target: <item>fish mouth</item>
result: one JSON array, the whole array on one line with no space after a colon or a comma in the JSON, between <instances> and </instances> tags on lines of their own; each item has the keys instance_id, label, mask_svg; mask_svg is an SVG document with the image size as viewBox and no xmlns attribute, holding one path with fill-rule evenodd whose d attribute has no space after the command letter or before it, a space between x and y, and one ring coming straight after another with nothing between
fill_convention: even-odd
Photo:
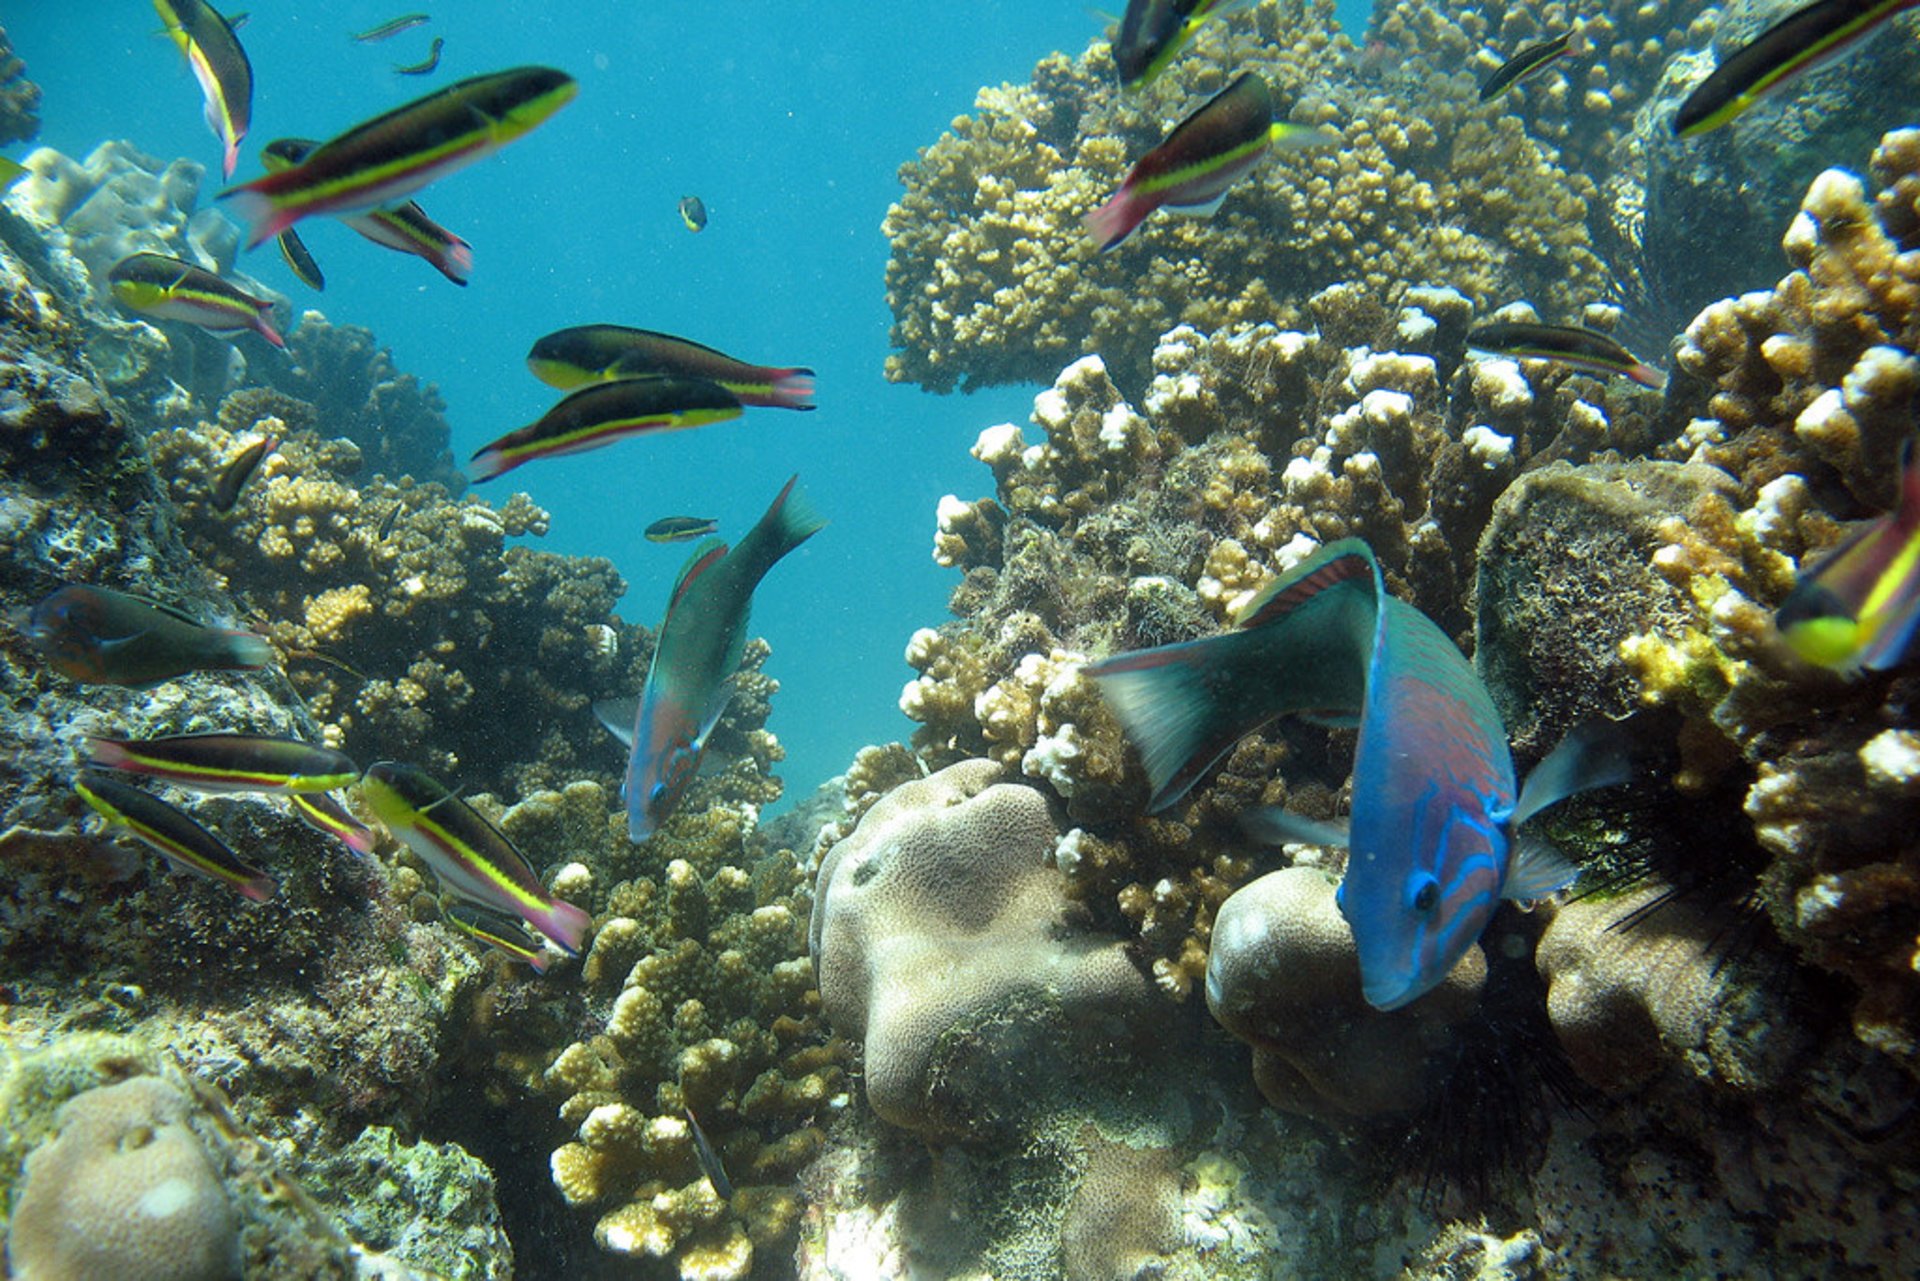
<instances>
[{"instance_id":1,"label":"fish mouth","mask_svg":"<svg viewBox=\"0 0 1920 1281\"><path fill-rule=\"evenodd\" d=\"M1363 995L1368 1004L1383 1012L1392 1011L1411 1003L1424 993L1426 989L1418 987L1408 979L1394 978L1382 981L1362 982Z\"/></svg>"}]
</instances>

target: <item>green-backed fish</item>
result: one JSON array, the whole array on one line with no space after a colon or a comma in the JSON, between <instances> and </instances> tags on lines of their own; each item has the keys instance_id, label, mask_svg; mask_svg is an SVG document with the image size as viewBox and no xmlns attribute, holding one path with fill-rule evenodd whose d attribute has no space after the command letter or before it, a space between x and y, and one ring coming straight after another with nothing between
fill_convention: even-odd
<instances>
[{"instance_id":1,"label":"green-backed fish","mask_svg":"<svg viewBox=\"0 0 1920 1281\"><path fill-rule=\"evenodd\" d=\"M1673 133L1680 137L1694 137L1726 125L1792 78L1840 55L1894 16L1919 4L1920 0L1817 0L1792 12L1726 58L1684 99L1673 120Z\"/></svg>"},{"instance_id":2,"label":"green-backed fish","mask_svg":"<svg viewBox=\"0 0 1920 1281\"><path fill-rule=\"evenodd\" d=\"M1920 468L1915 462L1912 441L1903 448L1898 505L1893 511L1863 524L1803 574L1777 612L1776 625L1796 654L1809 663L1850 674L1893 667L1907 658L1920 617Z\"/></svg>"},{"instance_id":3,"label":"green-backed fish","mask_svg":"<svg viewBox=\"0 0 1920 1281\"><path fill-rule=\"evenodd\" d=\"M444 44L444 39L436 36L432 41L428 55L418 62L406 64L394 64L393 69L396 74L405 75L427 75L438 69Z\"/></svg>"},{"instance_id":4,"label":"green-backed fish","mask_svg":"<svg viewBox=\"0 0 1920 1281\"><path fill-rule=\"evenodd\" d=\"M370 766L360 782L361 795L386 828L425 862L445 892L519 917L570 954L577 954L592 920L586 911L549 895L520 851L502 833L445 786L418 768L387 760Z\"/></svg>"},{"instance_id":5,"label":"green-backed fish","mask_svg":"<svg viewBox=\"0 0 1920 1281\"><path fill-rule=\"evenodd\" d=\"M1246 72L1184 120L1166 138L1133 166L1115 195L1083 220L1101 250L1116 248L1154 211L1163 206L1202 217L1214 213L1233 184L1253 170L1275 145L1290 150L1335 145L1340 137L1326 128L1274 121L1271 92L1264 78L1256 72Z\"/></svg>"},{"instance_id":6,"label":"green-backed fish","mask_svg":"<svg viewBox=\"0 0 1920 1281\"><path fill-rule=\"evenodd\" d=\"M1522 81L1539 73L1554 63L1573 54L1572 44L1573 32L1565 32L1546 40L1525 47L1494 71L1482 84L1479 91L1479 100L1483 103L1495 100Z\"/></svg>"},{"instance_id":7,"label":"green-backed fish","mask_svg":"<svg viewBox=\"0 0 1920 1281\"><path fill-rule=\"evenodd\" d=\"M290 792L287 798L296 815L311 828L336 838L359 854L372 854L376 843L373 831L355 817L330 795L324 792Z\"/></svg>"},{"instance_id":8,"label":"green-backed fish","mask_svg":"<svg viewBox=\"0 0 1920 1281\"><path fill-rule=\"evenodd\" d=\"M1146 85L1164 69L1207 20L1246 6L1253 0L1129 0L1111 49L1122 86L1131 89Z\"/></svg>"},{"instance_id":9,"label":"green-backed fish","mask_svg":"<svg viewBox=\"0 0 1920 1281\"><path fill-rule=\"evenodd\" d=\"M623 736L631 752L623 788L631 841L642 842L676 809L694 778L708 738L730 700L745 645L752 594L769 569L827 523L793 493L797 476L790 478L761 519L732 550L716 539L696 549L674 585L630 734ZM602 708L596 708L604 723L615 724Z\"/></svg>"},{"instance_id":10,"label":"green-backed fish","mask_svg":"<svg viewBox=\"0 0 1920 1281\"><path fill-rule=\"evenodd\" d=\"M685 541L710 535L717 531L718 523L717 519L686 516L672 516L659 519L647 526L643 534L647 540L658 543L669 543Z\"/></svg>"},{"instance_id":11,"label":"green-backed fish","mask_svg":"<svg viewBox=\"0 0 1920 1281\"><path fill-rule=\"evenodd\" d=\"M525 927L517 915L500 912L481 904L451 896L444 896L438 901L443 918L457 929L542 973L549 967L549 957L542 938Z\"/></svg>"},{"instance_id":12,"label":"green-backed fish","mask_svg":"<svg viewBox=\"0 0 1920 1281\"><path fill-rule=\"evenodd\" d=\"M146 687L192 671L259 669L271 663L275 653L266 638L251 632L205 626L179 610L146 599L95 586L69 584L37 602L25 620L23 630L58 672L74 681Z\"/></svg>"},{"instance_id":13,"label":"green-backed fish","mask_svg":"<svg viewBox=\"0 0 1920 1281\"><path fill-rule=\"evenodd\" d=\"M21 177L31 172L28 166L6 157L0 157L0 190L5 190Z\"/></svg>"},{"instance_id":14,"label":"green-backed fish","mask_svg":"<svg viewBox=\"0 0 1920 1281\"><path fill-rule=\"evenodd\" d=\"M473 265L472 245L431 219L416 202L408 201L393 208L343 216L340 220L366 239L387 248L421 257L455 284L465 286ZM310 139L284 138L273 141L262 149L262 164L273 173L284 170L306 158L318 144ZM280 235L281 244L298 233L287 231Z\"/></svg>"},{"instance_id":15,"label":"green-backed fish","mask_svg":"<svg viewBox=\"0 0 1920 1281\"><path fill-rule=\"evenodd\" d=\"M1667 382L1663 372L1639 360L1629 350L1608 335L1580 327L1524 321L1494 321L1473 326L1465 337L1467 347L1497 355L1561 363L1594 374L1621 376L1652 390L1661 391Z\"/></svg>"},{"instance_id":16,"label":"green-backed fish","mask_svg":"<svg viewBox=\"0 0 1920 1281\"><path fill-rule=\"evenodd\" d=\"M430 21L430 15L416 12L403 15L387 21L361 32L353 33L349 39L355 42L366 43L378 42L425 24Z\"/></svg>"},{"instance_id":17,"label":"green-backed fish","mask_svg":"<svg viewBox=\"0 0 1920 1281\"><path fill-rule=\"evenodd\" d=\"M466 79L374 118L320 145L296 165L223 191L219 196L248 227L247 244L251 248L309 216L349 214L394 206L424 186L486 156L533 130L577 95L578 83L563 72L535 65Z\"/></svg>"},{"instance_id":18,"label":"green-backed fish","mask_svg":"<svg viewBox=\"0 0 1920 1281\"><path fill-rule=\"evenodd\" d=\"M240 733L212 732L133 740L91 736L87 740L90 763L96 767L144 775L177 786L201 792L245 792L281 794L331 791L358 782L360 771L344 753L293 738Z\"/></svg>"},{"instance_id":19,"label":"green-backed fish","mask_svg":"<svg viewBox=\"0 0 1920 1281\"><path fill-rule=\"evenodd\" d=\"M108 272L109 285L117 301L130 310L159 319L190 323L223 335L250 329L277 347L285 348L285 340L271 322L273 302L252 296L220 277L193 264L159 253L139 252L120 260Z\"/></svg>"},{"instance_id":20,"label":"green-backed fish","mask_svg":"<svg viewBox=\"0 0 1920 1281\"><path fill-rule=\"evenodd\" d=\"M230 178L236 168L239 144L249 130L253 84L250 63L229 22L204 0L154 0L154 5L171 39L186 57L205 99L205 121L223 144L223 176Z\"/></svg>"},{"instance_id":21,"label":"green-backed fish","mask_svg":"<svg viewBox=\"0 0 1920 1281\"><path fill-rule=\"evenodd\" d=\"M149 794L97 771L84 771L74 780L75 791L113 827L124 828L128 833L182 867L223 884L246 899L261 903L274 896L278 885L267 873L243 861L228 845L187 814Z\"/></svg>"},{"instance_id":22,"label":"green-backed fish","mask_svg":"<svg viewBox=\"0 0 1920 1281\"><path fill-rule=\"evenodd\" d=\"M593 450L635 435L692 428L740 417L741 401L725 387L701 378L651 376L589 385L569 395L536 422L493 441L472 455L468 475L476 482L486 481L534 460Z\"/></svg>"},{"instance_id":23,"label":"green-backed fish","mask_svg":"<svg viewBox=\"0 0 1920 1281\"><path fill-rule=\"evenodd\" d=\"M216 512L227 513L236 505L240 494L267 454L278 447L280 440L276 435L267 434L250 443L225 464L217 475L209 493L209 504Z\"/></svg>"},{"instance_id":24,"label":"green-backed fish","mask_svg":"<svg viewBox=\"0 0 1920 1281\"><path fill-rule=\"evenodd\" d=\"M678 203L678 212L684 224L690 232L699 233L708 225L708 214L703 201L698 196L688 195L681 198Z\"/></svg>"},{"instance_id":25,"label":"green-backed fish","mask_svg":"<svg viewBox=\"0 0 1920 1281\"><path fill-rule=\"evenodd\" d=\"M532 373L550 386L570 390L592 383L658 374L705 379L727 388L744 406L813 410L813 370L805 367L773 367L748 364L711 347L666 333L610 324L591 324L559 330L535 341L526 359Z\"/></svg>"}]
</instances>

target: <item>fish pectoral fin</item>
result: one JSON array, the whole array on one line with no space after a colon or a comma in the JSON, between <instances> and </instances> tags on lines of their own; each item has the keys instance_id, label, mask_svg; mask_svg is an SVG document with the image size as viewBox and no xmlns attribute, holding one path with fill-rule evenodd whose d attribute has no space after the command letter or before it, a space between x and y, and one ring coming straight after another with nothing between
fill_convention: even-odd
<instances>
[{"instance_id":1,"label":"fish pectoral fin","mask_svg":"<svg viewBox=\"0 0 1920 1281\"><path fill-rule=\"evenodd\" d=\"M704 752L709 736L729 704L737 686L737 675L729 677L719 685L705 708L693 745L696 752Z\"/></svg>"},{"instance_id":2,"label":"fish pectoral fin","mask_svg":"<svg viewBox=\"0 0 1920 1281\"><path fill-rule=\"evenodd\" d=\"M1632 780L1647 763L1654 750L1649 747L1672 740L1649 721L1650 713L1640 713L1619 721L1600 719L1584 722L1572 729L1550 753L1535 766L1526 779L1509 821L1516 828L1544 809L1579 792L1618 785Z\"/></svg>"},{"instance_id":3,"label":"fish pectoral fin","mask_svg":"<svg viewBox=\"0 0 1920 1281\"><path fill-rule=\"evenodd\" d=\"M1181 205L1167 204L1163 206L1170 213L1202 219L1209 218L1218 211L1228 194L1224 192L1208 202L1203 204Z\"/></svg>"},{"instance_id":4,"label":"fish pectoral fin","mask_svg":"<svg viewBox=\"0 0 1920 1281\"><path fill-rule=\"evenodd\" d=\"M1317 820L1289 812L1278 806L1267 806L1246 811L1240 817L1241 828L1253 839L1267 845L1306 844L1344 848L1349 844L1349 826L1346 820Z\"/></svg>"},{"instance_id":5,"label":"fish pectoral fin","mask_svg":"<svg viewBox=\"0 0 1920 1281\"><path fill-rule=\"evenodd\" d=\"M1572 884L1579 874L1579 869L1571 863L1551 844L1538 838L1521 838L1516 841L1513 855L1502 892L1502 897L1513 901L1525 901L1543 898Z\"/></svg>"},{"instance_id":6,"label":"fish pectoral fin","mask_svg":"<svg viewBox=\"0 0 1920 1281\"><path fill-rule=\"evenodd\" d=\"M614 697L595 701L592 705L592 710L599 723L622 744L628 751L632 750L640 697L636 695Z\"/></svg>"},{"instance_id":7,"label":"fish pectoral fin","mask_svg":"<svg viewBox=\"0 0 1920 1281\"><path fill-rule=\"evenodd\" d=\"M101 639L96 643L98 651L105 656L113 656L147 636L148 633L145 629L122 636Z\"/></svg>"}]
</instances>

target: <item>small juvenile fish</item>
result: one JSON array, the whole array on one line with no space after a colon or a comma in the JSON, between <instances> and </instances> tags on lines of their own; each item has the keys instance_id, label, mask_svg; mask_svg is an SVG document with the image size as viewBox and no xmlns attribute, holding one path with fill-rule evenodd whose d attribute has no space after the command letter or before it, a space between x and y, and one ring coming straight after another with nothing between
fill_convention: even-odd
<instances>
[{"instance_id":1,"label":"small juvenile fish","mask_svg":"<svg viewBox=\"0 0 1920 1281\"><path fill-rule=\"evenodd\" d=\"M442 896L439 901L441 912L447 922L468 935L528 965L537 972L544 973L550 962L541 937L527 930L518 916L499 912L480 904L450 896Z\"/></svg>"},{"instance_id":2,"label":"small juvenile fish","mask_svg":"<svg viewBox=\"0 0 1920 1281\"><path fill-rule=\"evenodd\" d=\"M785 408L804 411L813 409L813 370L805 367L772 367L747 364L713 348L668 334L612 324L593 324L562 329L537 340L527 355L528 366L539 380L566 391L594 382L633 378L656 374L707 379L731 391L744 406Z\"/></svg>"},{"instance_id":3,"label":"small juvenile fish","mask_svg":"<svg viewBox=\"0 0 1920 1281\"><path fill-rule=\"evenodd\" d=\"M223 176L231 178L237 164L238 147L250 127L252 76L249 60L235 36L232 25L204 0L153 0L168 35L187 59L204 95L206 124L223 143Z\"/></svg>"},{"instance_id":4,"label":"small juvenile fish","mask_svg":"<svg viewBox=\"0 0 1920 1281\"><path fill-rule=\"evenodd\" d=\"M1192 38L1206 20L1246 6L1253 0L1129 0L1113 45L1113 54L1123 88L1138 89L1154 79Z\"/></svg>"},{"instance_id":5,"label":"small juvenile fish","mask_svg":"<svg viewBox=\"0 0 1920 1281\"><path fill-rule=\"evenodd\" d=\"M216 512L225 513L232 510L245 486L267 454L278 447L280 439L270 433L249 444L224 466L216 478L209 495L209 503Z\"/></svg>"},{"instance_id":6,"label":"small juvenile fish","mask_svg":"<svg viewBox=\"0 0 1920 1281\"><path fill-rule=\"evenodd\" d=\"M1836 57L1896 15L1919 4L1920 0L1815 0L1784 17L1718 65L1683 101L1673 120L1673 132L1677 137L1694 138L1731 122L1789 80Z\"/></svg>"},{"instance_id":7,"label":"small juvenile fish","mask_svg":"<svg viewBox=\"0 0 1920 1281\"><path fill-rule=\"evenodd\" d=\"M383 517L377 530L377 539L383 542L390 537L404 508L404 503L396 502Z\"/></svg>"},{"instance_id":8,"label":"small juvenile fish","mask_svg":"<svg viewBox=\"0 0 1920 1281\"><path fill-rule=\"evenodd\" d=\"M266 638L248 631L207 627L172 607L105 588L71 584L52 593L32 607L23 630L58 672L74 681L144 687L193 671L258 669L272 662L275 653Z\"/></svg>"},{"instance_id":9,"label":"small juvenile fish","mask_svg":"<svg viewBox=\"0 0 1920 1281\"><path fill-rule=\"evenodd\" d=\"M425 24L430 21L430 15L423 13L409 13L380 24L365 31L353 34L349 37L354 42L371 43L383 40Z\"/></svg>"},{"instance_id":10,"label":"small juvenile fish","mask_svg":"<svg viewBox=\"0 0 1920 1281\"><path fill-rule=\"evenodd\" d=\"M350 214L393 206L426 185L484 157L530 132L577 96L578 83L565 73L545 67L523 67L462 80L365 122L318 146L299 163L218 193L248 228L246 243L249 249L309 216Z\"/></svg>"},{"instance_id":11,"label":"small juvenile fish","mask_svg":"<svg viewBox=\"0 0 1920 1281\"><path fill-rule=\"evenodd\" d=\"M227 334L250 328L278 348L285 348L285 340L271 323L272 303L250 295L208 271L175 258L152 252L139 252L117 262L107 276L115 298L131 311L161 319L194 324L213 332Z\"/></svg>"},{"instance_id":12,"label":"small juvenile fish","mask_svg":"<svg viewBox=\"0 0 1920 1281\"><path fill-rule=\"evenodd\" d=\"M1775 615L1776 626L1793 650L1806 662L1848 674L1894 667L1905 659L1920 621L1920 466L1916 466L1912 441L1903 448L1899 499L1895 510L1862 524L1802 575Z\"/></svg>"},{"instance_id":13,"label":"small juvenile fish","mask_svg":"<svg viewBox=\"0 0 1920 1281\"><path fill-rule=\"evenodd\" d=\"M652 376L589 385L569 395L536 422L493 441L473 455L468 473L475 482L484 482L534 460L597 449L633 435L692 428L738 418L742 412L740 399L721 385L699 378Z\"/></svg>"},{"instance_id":14,"label":"small juvenile fish","mask_svg":"<svg viewBox=\"0 0 1920 1281\"><path fill-rule=\"evenodd\" d=\"M365 855L373 852L376 843L373 831L362 823L326 792L289 792L287 798L296 815L310 827L339 840L357 853Z\"/></svg>"},{"instance_id":15,"label":"small juvenile fish","mask_svg":"<svg viewBox=\"0 0 1920 1281\"><path fill-rule=\"evenodd\" d=\"M588 912L548 894L521 852L501 833L449 789L417 767L387 760L370 766L360 782L361 795L392 834L410 847L427 865L445 892L519 917L571 955L578 953L592 920Z\"/></svg>"},{"instance_id":16,"label":"small juvenile fish","mask_svg":"<svg viewBox=\"0 0 1920 1281\"><path fill-rule=\"evenodd\" d=\"M473 264L471 245L430 218L416 202L409 201L390 209L380 209L342 217L341 221L364 238L378 245L422 258L457 285L465 286ZM309 139L285 138L272 141L262 151L263 165L271 172L279 172L303 160L318 144ZM288 230L278 238L283 245L298 234Z\"/></svg>"},{"instance_id":17,"label":"small juvenile fish","mask_svg":"<svg viewBox=\"0 0 1920 1281\"><path fill-rule=\"evenodd\" d=\"M297 279L316 291L325 291L325 276L297 231L290 229L279 234L275 239L284 260Z\"/></svg>"},{"instance_id":18,"label":"small juvenile fish","mask_svg":"<svg viewBox=\"0 0 1920 1281\"><path fill-rule=\"evenodd\" d=\"M1126 240L1153 211L1163 206L1198 216L1212 215L1234 183L1254 169L1274 145L1292 151L1336 144L1339 136L1326 128L1274 121L1271 94L1265 79L1256 72L1247 72L1176 126L1166 139L1135 163L1113 198L1084 217L1085 224L1101 250L1110 250Z\"/></svg>"},{"instance_id":19,"label":"small juvenile fish","mask_svg":"<svg viewBox=\"0 0 1920 1281\"><path fill-rule=\"evenodd\" d=\"M1524 48L1493 72L1480 87L1479 99L1483 104L1496 99L1522 81L1537 74L1555 62L1572 54L1571 44L1572 32L1566 32Z\"/></svg>"},{"instance_id":20,"label":"small juvenile fish","mask_svg":"<svg viewBox=\"0 0 1920 1281\"><path fill-rule=\"evenodd\" d=\"M277 883L263 871L243 861L227 844L185 813L151 795L100 772L83 771L74 781L75 791L113 827L119 827L180 866L221 883L250 901L264 902L277 892Z\"/></svg>"},{"instance_id":21,"label":"small juvenile fish","mask_svg":"<svg viewBox=\"0 0 1920 1281\"><path fill-rule=\"evenodd\" d=\"M224 16L229 28L236 32L247 24L250 19L250 11L239 11Z\"/></svg>"},{"instance_id":22,"label":"small juvenile fish","mask_svg":"<svg viewBox=\"0 0 1920 1281\"><path fill-rule=\"evenodd\" d=\"M1465 337L1467 347L1498 355L1557 362L1595 374L1623 376L1656 392L1665 388L1665 374L1641 361L1619 343L1605 334L1579 327L1526 322L1489 322L1473 326Z\"/></svg>"},{"instance_id":23,"label":"small juvenile fish","mask_svg":"<svg viewBox=\"0 0 1920 1281\"><path fill-rule=\"evenodd\" d=\"M658 543L668 543L684 541L712 534L718 529L717 519L682 516L671 516L655 521L646 528L644 535L648 540Z\"/></svg>"},{"instance_id":24,"label":"small juvenile fish","mask_svg":"<svg viewBox=\"0 0 1920 1281\"><path fill-rule=\"evenodd\" d=\"M129 740L88 736L88 749L92 766L148 776L176 786L202 792L315 793L350 786L360 778L360 770L344 753L289 737L215 732Z\"/></svg>"},{"instance_id":25,"label":"small juvenile fish","mask_svg":"<svg viewBox=\"0 0 1920 1281\"><path fill-rule=\"evenodd\" d=\"M719 1197L724 1201L731 1201L734 1195L734 1189L714 1148L690 1108L683 1105L683 1114L690 1128L696 1156L702 1171Z\"/></svg>"},{"instance_id":26,"label":"small juvenile fish","mask_svg":"<svg viewBox=\"0 0 1920 1281\"><path fill-rule=\"evenodd\" d=\"M682 197L678 203L678 211L684 223L690 232L698 233L708 225L708 214L703 202L698 196L689 195Z\"/></svg>"},{"instance_id":27,"label":"small juvenile fish","mask_svg":"<svg viewBox=\"0 0 1920 1281\"><path fill-rule=\"evenodd\" d=\"M394 64L393 69L396 74L405 75L421 75L430 74L438 68L445 39L436 36L432 40L428 56L419 62L408 64Z\"/></svg>"}]
</instances>

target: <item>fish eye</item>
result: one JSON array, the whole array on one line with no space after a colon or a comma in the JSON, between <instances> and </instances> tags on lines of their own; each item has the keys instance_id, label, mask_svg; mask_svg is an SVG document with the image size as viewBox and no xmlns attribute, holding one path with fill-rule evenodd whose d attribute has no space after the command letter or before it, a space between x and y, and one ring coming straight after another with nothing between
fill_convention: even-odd
<instances>
[{"instance_id":1,"label":"fish eye","mask_svg":"<svg viewBox=\"0 0 1920 1281\"><path fill-rule=\"evenodd\" d=\"M665 801L668 791L667 785L663 782L655 782L648 791L648 808L656 808Z\"/></svg>"},{"instance_id":2,"label":"fish eye","mask_svg":"<svg viewBox=\"0 0 1920 1281\"><path fill-rule=\"evenodd\" d=\"M1411 896L1410 900L1413 911L1424 915L1432 912L1438 904L1440 893L1440 888L1436 879L1430 875L1421 875L1410 882Z\"/></svg>"}]
</instances>

